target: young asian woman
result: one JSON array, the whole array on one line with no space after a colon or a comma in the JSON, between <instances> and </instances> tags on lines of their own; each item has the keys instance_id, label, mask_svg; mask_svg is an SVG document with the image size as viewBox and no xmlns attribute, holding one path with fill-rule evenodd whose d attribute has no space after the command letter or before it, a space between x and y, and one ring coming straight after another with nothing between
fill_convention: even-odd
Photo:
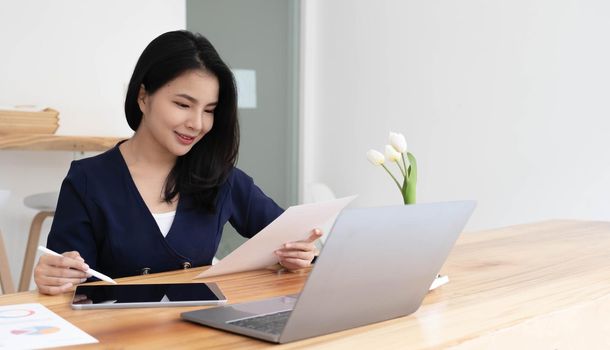
<instances>
[{"instance_id":1,"label":"young asian woman","mask_svg":"<svg viewBox=\"0 0 610 350\"><path fill-rule=\"evenodd\" d=\"M185 31L172 31L159 36L146 47L136 64L125 99L125 113L128 124L135 132L133 136L103 154L73 162L62 184L54 218L46 247L61 253L61 257L44 254L39 260L34 272L34 278L40 292L46 294L60 294L87 280L86 269L91 267L113 278L148 273L152 273L211 264L219 244L224 224L228 221L243 237L251 237L280 215L284 210L255 185L251 177L236 167L239 143L236 88L232 73L209 41L201 35ZM279 263L291 270L309 266L315 254L315 242L323 233L315 228L304 241L286 243L276 251Z\"/></svg>"}]
</instances>

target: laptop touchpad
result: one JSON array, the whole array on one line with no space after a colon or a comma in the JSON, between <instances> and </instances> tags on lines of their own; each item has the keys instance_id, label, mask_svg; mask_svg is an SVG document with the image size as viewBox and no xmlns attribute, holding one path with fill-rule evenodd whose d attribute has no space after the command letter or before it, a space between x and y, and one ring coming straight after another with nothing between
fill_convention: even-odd
<instances>
[{"instance_id":1,"label":"laptop touchpad","mask_svg":"<svg viewBox=\"0 0 610 350\"><path fill-rule=\"evenodd\" d=\"M250 302L242 304L230 305L225 306L229 307L241 313L246 313L251 314L251 316L270 313L281 311L287 311L293 309L298 295L291 295L287 296L283 296L269 299L262 300L257 302Z\"/></svg>"}]
</instances>

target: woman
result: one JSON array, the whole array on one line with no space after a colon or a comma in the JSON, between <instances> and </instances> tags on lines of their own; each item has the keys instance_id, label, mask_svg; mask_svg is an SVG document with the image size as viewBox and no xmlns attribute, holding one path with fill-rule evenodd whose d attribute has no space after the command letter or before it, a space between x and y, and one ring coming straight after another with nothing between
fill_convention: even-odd
<instances>
[{"instance_id":1,"label":"woman","mask_svg":"<svg viewBox=\"0 0 610 350\"><path fill-rule=\"evenodd\" d=\"M150 43L139 58L130 82L125 101L125 113L129 125L135 132L134 136L101 155L73 162L62 186L47 246L54 251L63 252L62 257L42 255L35 269L34 278L41 294L59 294L87 280L86 270L89 266L111 277L117 277L158 272L211 264L219 244L224 224L228 221L245 237L251 237L281 214L283 210L257 187L249 176L235 167L239 142L236 89L232 73L208 40L187 30L164 33ZM287 243L276 251L280 264L289 269L308 267L314 256L314 242L322 234L316 228L305 241Z\"/></svg>"}]
</instances>

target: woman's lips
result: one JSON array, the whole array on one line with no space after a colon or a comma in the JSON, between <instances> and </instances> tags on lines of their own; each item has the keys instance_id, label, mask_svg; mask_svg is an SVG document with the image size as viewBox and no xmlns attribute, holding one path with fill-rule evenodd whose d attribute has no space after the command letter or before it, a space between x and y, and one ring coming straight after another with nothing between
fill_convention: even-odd
<instances>
[{"instance_id":1,"label":"woman's lips","mask_svg":"<svg viewBox=\"0 0 610 350\"><path fill-rule=\"evenodd\" d=\"M179 142L184 145L189 145L193 143L196 138L197 137L191 136L190 136L176 132L175 133Z\"/></svg>"}]
</instances>

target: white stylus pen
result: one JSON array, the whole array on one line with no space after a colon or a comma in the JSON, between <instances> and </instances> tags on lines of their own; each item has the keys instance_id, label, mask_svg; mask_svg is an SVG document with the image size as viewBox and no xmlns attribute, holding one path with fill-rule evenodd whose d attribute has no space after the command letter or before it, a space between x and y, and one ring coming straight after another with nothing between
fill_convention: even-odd
<instances>
[{"instance_id":1,"label":"white stylus pen","mask_svg":"<svg viewBox=\"0 0 610 350\"><path fill-rule=\"evenodd\" d=\"M118 283L111 278L101 273L90 268L85 272L102 280L111 283L116 284ZM47 248L42 246L38 246L38 250L44 253L51 254L49 255L61 256L61 255Z\"/></svg>"}]
</instances>

